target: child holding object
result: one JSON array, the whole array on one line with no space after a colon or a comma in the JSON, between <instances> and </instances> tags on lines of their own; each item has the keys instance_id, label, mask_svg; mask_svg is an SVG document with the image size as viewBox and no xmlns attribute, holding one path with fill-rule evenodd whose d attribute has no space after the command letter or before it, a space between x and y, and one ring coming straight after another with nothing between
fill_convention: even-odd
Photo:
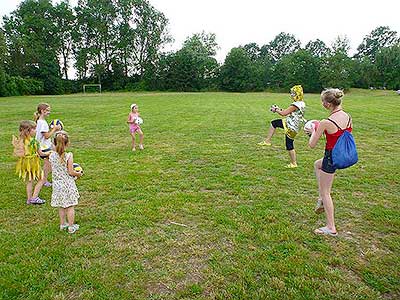
<instances>
[{"instance_id":1,"label":"child holding object","mask_svg":"<svg viewBox=\"0 0 400 300\"><path fill-rule=\"evenodd\" d=\"M44 163L43 167L45 184L44 182L44 187L50 187L51 183L47 181L48 175L51 170L49 161L48 156L51 150L53 150L53 146L51 142L51 136L57 131L61 130L60 125L55 125L51 130L46 121L46 117L50 116L51 109L50 105L46 103L40 103L37 108L37 110L34 114L34 120L37 124L36 137L40 144L40 148L48 152L40 156L43 159Z\"/></svg>"},{"instance_id":2,"label":"child holding object","mask_svg":"<svg viewBox=\"0 0 400 300\"><path fill-rule=\"evenodd\" d=\"M131 112L129 113L127 122L129 125L130 132L132 139L132 151L136 151L136 145L135 136L137 132L139 135L139 149L142 150L144 149L143 142L144 135L142 130L140 126L143 122L144 121L140 118L139 109L137 104L132 104L131 107Z\"/></svg>"},{"instance_id":3,"label":"child holding object","mask_svg":"<svg viewBox=\"0 0 400 300\"><path fill-rule=\"evenodd\" d=\"M296 136L300 130L304 119L305 107L303 89L301 85L296 85L291 88L290 93L291 98L293 101L290 106L285 109L282 109L275 105L271 106L271 112L276 113L285 118L276 119L271 122L271 126L265 140L257 145L264 146L271 146L271 139L275 132L276 128L280 128L284 129L285 135L286 150L288 151L290 159L290 164L285 167L290 168L296 168L297 166L296 153L294 147L294 140Z\"/></svg>"},{"instance_id":4,"label":"child holding object","mask_svg":"<svg viewBox=\"0 0 400 300\"><path fill-rule=\"evenodd\" d=\"M26 182L27 204L44 204L45 200L39 198L39 193L44 183L43 172L40 166L39 156L40 154L39 142L35 139L36 131L36 123L32 121L21 121L19 128L19 138L13 136L12 143L14 147L14 155L19 158L16 167L16 173ZM33 185L36 179L37 183L33 191Z\"/></svg>"},{"instance_id":5,"label":"child holding object","mask_svg":"<svg viewBox=\"0 0 400 300\"><path fill-rule=\"evenodd\" d=\"M76 172L73 167L73 154L70 152L66 152L66 150L69 145L69 137L67 132L63 131L57 131L54 138L55 151L50 154L49 159L51 165L53 176L53 183L52 185L53 189L51 199L51 207L59 207L60 230L68 229L68 233L74 233L79 229L79 225L74 223L75 215L74 209L78 202L80 196L78 192L74 178L83 176L83 172Z\"/></svg>"}]
</instances>

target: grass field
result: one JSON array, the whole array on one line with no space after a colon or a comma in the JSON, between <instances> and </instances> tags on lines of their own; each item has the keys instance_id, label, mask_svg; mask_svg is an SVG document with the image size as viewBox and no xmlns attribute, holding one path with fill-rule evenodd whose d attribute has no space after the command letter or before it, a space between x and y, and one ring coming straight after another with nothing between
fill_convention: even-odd
<instances>
[{"instance_id":1,"label":"grass field","mask_svg":"<svg viewBox=\"0 0 400 300\"><path fill-rule=\"evenodd\" d=\"M356 166L338 172L333 189L333 197L336 208L338 238L315 236L312 230L324 224L325 218L313 212L317 192L312 163L323 155L323 141L313 150L308 148L306 135L301 134L296 141L299 169L284 169L289 159L284 147L283 133L276 134L271 148L260 148L256 144L264 138L271 119L277 117L267 110L272 103L284 107L290 103L288 94L168 93L117 94L0 98L0 227L0 299L400 299L400 194L399 177L400 97L393 92L355 90L345 96L344 108L352 114L360 161ZM81 226L80 231L72 236L58 230L58 212L47 203L42 206L26 206L24 185L14 174L15 160L12 156L11 135L17 133L19 121L31 118L39 102L49 102L53 108L51 118L60 118L70 134L75 161L83 166L86 175L77 182L81 198L76 210L76 220ZM144 121L145 151L131 152L126 120L131 102L138 103ZM327 116L320 103L319 95L306 95L307 119L321 119ZM50 202L51 190L45 187L39 195Z\"/></svg>"}]
</instances>

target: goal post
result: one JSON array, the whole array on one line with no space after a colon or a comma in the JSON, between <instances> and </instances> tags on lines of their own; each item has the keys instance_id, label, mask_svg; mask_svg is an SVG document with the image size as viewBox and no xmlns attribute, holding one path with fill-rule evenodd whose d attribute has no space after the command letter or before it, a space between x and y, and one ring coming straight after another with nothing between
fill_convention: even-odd
<instances>
[{"instance_id":1,"label":"goal post","mask_svg":"<svg viewBox=\"0 0 400 300\"><path fill-rule=\"evenodd\" d=\"M84 84L83 87L83 92L85 95L88 90L89 87L89 90L92 90L92 88L98 89L99 93L101 93L101 84Z\"/></svg>"}]
</instances>

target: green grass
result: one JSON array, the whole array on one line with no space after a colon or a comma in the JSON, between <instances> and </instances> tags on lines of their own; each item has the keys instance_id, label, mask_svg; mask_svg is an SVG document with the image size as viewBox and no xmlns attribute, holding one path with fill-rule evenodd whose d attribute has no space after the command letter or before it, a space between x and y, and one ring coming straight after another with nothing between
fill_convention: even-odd
<instances>
[{"instance_id":1,"label":"green grass","mask_svg":"<svg viewBox=\"0 0 400 300\"><path fill-rule=\"evenodd\" d=\"M126 93L85 96L19 97L0 99L0 222L0 299L400 299L400 266L399 139L400 133L399 98L393 91L353 91L345 96L345 109L352 114L360 161L356 166L338 172L333 189L339 238L314 236L313 230L324 224L324 216L317 216L313 212L317 192L312 163L323 155L323 140L314 150L308 149L306 136L302 133L295 142L300 167L294 170L284 169L289 159L284 147L283 133L276 134L271 148L260 148L256 145L266 134L269 121L276 116L267 110L271 104L285 106L290 103L287 94L254 93L250 94L216 93ZM81 198L76 210L76 219L82 229L75 235L58 232L58 212L47 203L43 206L26 206L24 185L14 174L15 160L12 156L11 135L17 133L19 120L30 119L38 103L44 101L52 104L52 118L61 118L70 134L75 161L83 166L86 175L77 183ZM131 152L126 120L131 102L138 103L144 121L145 151ZM320 119L327 116L320 103L319 95L306 95L307 119ZM43 188L40 196L50 202L51 190Z\"/></svg>"}]
</instances>

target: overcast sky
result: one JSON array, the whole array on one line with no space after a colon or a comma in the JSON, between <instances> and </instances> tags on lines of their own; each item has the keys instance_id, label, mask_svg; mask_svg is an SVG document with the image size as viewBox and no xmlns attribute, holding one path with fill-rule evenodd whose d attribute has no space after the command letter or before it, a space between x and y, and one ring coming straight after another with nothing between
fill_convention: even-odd
<instances>
[{"instance_id":1,"label":"overcast sky","mask_svg":"<svg viewBox=\"0 0 400 300\"><path fill-rule=\"evenodd\" d=\"M217 42L220 48L217 54L217 58L221 63L231 48L253 42L261 46L270 42L275 36L281 32L291 33L305 45L309 40L322 39L328 46L338 36L347 36L351 43L351 53L354 53L357 47L365 36L378 26L388 26L400 34L400 0L366 0L362 1L348 0L327 1L323 0L306 0L302 1L288 0L245 0L149 0L154 7L164 13L169 20L169 30L175 41L167 50L179 49L185 39L193 34L203 31L216 34ZM4 16L16 9L21 0L0 0L0 15ZM76 4L78 0L69 0L72 5Z\"/></svg>"}]
</instances>

